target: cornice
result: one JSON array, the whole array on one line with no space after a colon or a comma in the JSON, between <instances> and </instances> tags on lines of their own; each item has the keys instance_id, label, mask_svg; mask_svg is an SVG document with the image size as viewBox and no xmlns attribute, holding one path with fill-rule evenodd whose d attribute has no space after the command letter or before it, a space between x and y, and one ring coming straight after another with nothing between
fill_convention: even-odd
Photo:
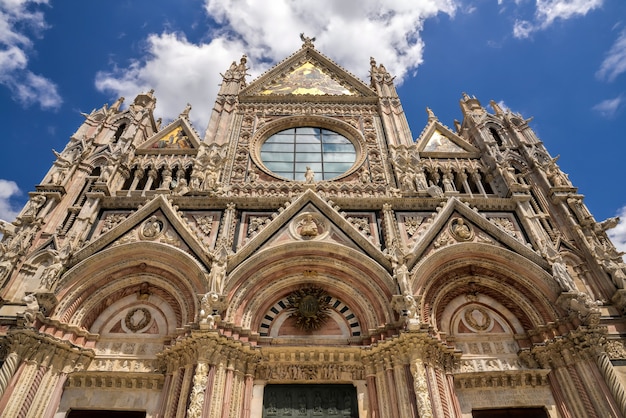
<instances>
[{"instance_id":1,"label":"cornice","mask_svg":"<svg viewBox=\"0 0 626 418\"><path fill-rule=\"evenodd\" d=\"M268 209L277 208L293 200L294 196L302 194L307 190L302 182L278 181L255 184L232 184L231 189L236 187L242 190L277 189L289 188L292 193L281 196L268 196L258 195L253 199L246 195L234 196L227 193L219 195L209 192L197 192L193 195L177 196L157 191L146 192L144 196L136 196L126 197L126 190L120 196L101 196L101 208L107 210L120 210L127 209L133 211L144 205L153 195L164 194L181 211L192 210L223 210L231 203L235 203L237 208L256 209ZM322 191L330 199L343 209L349 210L380 209L384 203L391 204L396 211L404 211L435 210L442 202L446 202L449 197L439 198L434 198L427 195L421 196L401 196L389 193L389 188L385 187L375 188L376 192L380 189L380 195L355 198L332 194L332 188L345 189L346 183L349 187L353 183L337 182L316 182L315 187L316 191ZM517 207L517 200L510 198L458 196L459 200L480 211L501 211L514 212Z\"/></svg>"}]
</instances>

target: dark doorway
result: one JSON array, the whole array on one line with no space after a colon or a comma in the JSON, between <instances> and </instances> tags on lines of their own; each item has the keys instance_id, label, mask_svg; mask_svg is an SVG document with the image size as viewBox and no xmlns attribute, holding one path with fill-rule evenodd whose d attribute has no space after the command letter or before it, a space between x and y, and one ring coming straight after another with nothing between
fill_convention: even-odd
<instances>
[{"instance_id":1,"label":"dark doorway","mask_svg":"<svg viewBox=\"0 0 626 418\"><path fill-rule=\"evenodd\" d=\"M68 413L67 418L146 418L146 411L120 411L98 410L72 410Z\"/></svg>"},{"instance_id":2,"label":"dark doorway","mask_svg":"<svg viewBox=\"0 0 626 418\"><path fill-rule=\"evenodd\" d=\"M476 410L472 411L472 418L549 418L544 408L505 408L503 409Z\"/></svg>"},{"instance_id":3,"label":"dark doorway","mask_svg":"<svg viewBox=\"0 0 626 418\"><path fill-rule=\"evenodd\" d=\"M263 411L263 418L291 418L295 417L318 418L358 418L356 388L352 385L267 385L264 390Z\"/></svg>"}]
</instances>

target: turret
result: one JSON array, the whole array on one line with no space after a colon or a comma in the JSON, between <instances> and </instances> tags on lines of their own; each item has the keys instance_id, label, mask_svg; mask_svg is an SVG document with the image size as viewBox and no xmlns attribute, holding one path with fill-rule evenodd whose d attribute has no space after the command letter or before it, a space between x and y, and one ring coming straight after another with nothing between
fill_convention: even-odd
<instances>
[{"instance_id":1,"label":"turret","mask_svg":"<svg viewBox=\"0 0 626 418\"><path fill-rule=\"evenodd\" d=\"M236 107L238 102L238 94L246 85L245 77L247 69L246 65L247 61L247 57L243 55L238 65L234 60L227 71L222 75L223 79L205 134L205 141L211 143L215 143L219 145L226 143L228 140L226 134L228 130L224 128L228 126L233 115L233 111Z\"/></svg>"},{"instance_id":2,"label":"turret","mask_svg":"<svg viewBox=\"0 0 626 418\"><path fill-rule=\"evenodd\" d=\"M383 64L377 65L375 58L370 58L370 83L373 90L375 90L379 97L379 105L381 112L383 123L387 136L390 145L403 145L410 146L413 142L413 138L394 84L394 77L387 71Z\"/></svg>"}]
</instances>

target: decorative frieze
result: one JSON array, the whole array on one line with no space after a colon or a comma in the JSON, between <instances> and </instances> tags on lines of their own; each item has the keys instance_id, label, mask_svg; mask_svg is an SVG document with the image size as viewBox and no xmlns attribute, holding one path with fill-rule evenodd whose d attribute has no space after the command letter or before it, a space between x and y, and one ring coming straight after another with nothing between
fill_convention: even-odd
<instances>
[{"instance_id":1,"label":"decorative frieze","mask_svg":"<svg viewBox=\"0 0 626 418\"><path fill-rule=\"evenodd\" d=\"M270 363L258 365L256 374L257 378L273 382L343 382L364 379L364 371L363 367L357 364L303 364L299 363L283 364Z\"/></svg>"},{"instance_id":2,"label":"decorative frieze","mask_svg":"<svg viewBox=\"0 0 626 418\"><path fill-rule=\"evenodd\" d=\"M527 386L530 387L545 386L549 385L548 375L551 370L538 369L533 370L509 371L496 371L463 373L458 373L454 374L454 384L457 389L487 389L502 388L519 389Z\"/></svg>"},{"instance_id":3,"label":"decorative frieze","mask_svg":"<svg viewBox=\"0 0 626 418\"><path fill-rule=\"evenodd\" d=\"M112 389L123 390L138 389L161 390L163 386L164 378L163 374L139 373L127 373L83 372L81 373L73 373L69 375L66 384L66 388L83 388Z\"/></svg>"}]
</instances>

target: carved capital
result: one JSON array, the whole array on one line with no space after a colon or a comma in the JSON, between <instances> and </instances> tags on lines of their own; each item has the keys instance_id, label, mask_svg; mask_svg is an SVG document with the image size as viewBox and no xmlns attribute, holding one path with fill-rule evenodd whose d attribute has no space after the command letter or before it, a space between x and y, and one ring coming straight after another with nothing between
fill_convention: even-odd
<instances>
[{"instance_id":1,"label":"carved capital","mask_svg":"<svg viewBox=\"0 0 626 418\"><path fill-rule=\"evenodd\" d=\"M626 359L626 346L623 340L609 340L606 344L605 349L607 354L611 360Z\"/></svg>"},{"instance_id":2,"label":"carved capital","mask_svg":"<svg viewBox=\"0 0 626 418\"><path fill-rule=\"evenodd\" d=\"M25 329L11 332L10 336L12 343L12 351L16 352L24 361L30 361L46 367L48 367L60 372L68 373L76 371L86 370L89 365L95 356L95 354L93 350L80 347L65 340L61 340L46 334L42 334L33 330Z\"/></svg>"},{"instance_id":3,"label":"carved capital","mask_svg":"<svg viewBox=\"0 0 626 418\"><path fill-rule=\"evenodd\" d=\"M571 332L565 336L552 339L540 345L535 345L530 352L538 362L542 368L557 368L583 361L594 359L601 350L605 340L606 329L598 327L592 328L580 327L576 330Z\"/></svg>"}]
</instances>

